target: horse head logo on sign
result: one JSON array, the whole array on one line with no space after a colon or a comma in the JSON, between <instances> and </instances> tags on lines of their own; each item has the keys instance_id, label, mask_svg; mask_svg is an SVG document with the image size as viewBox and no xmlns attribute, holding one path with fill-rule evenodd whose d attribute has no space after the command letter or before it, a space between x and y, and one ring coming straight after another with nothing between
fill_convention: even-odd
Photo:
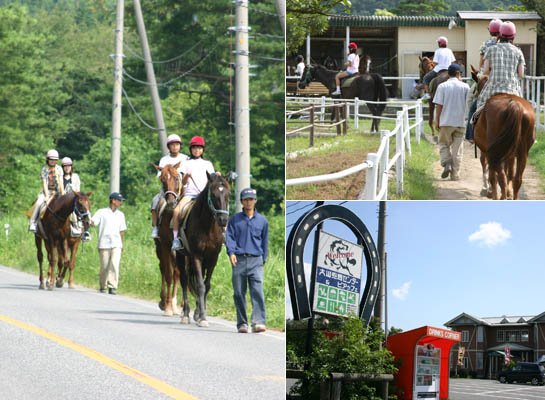
<instances>
[{"instance_id":1,"label":"horse head logo on sign","mask_svg":"<svg viewBox=\"0 0 545 400\"><path fill-rule=\"evenodd\" d=\"M356 311L360 318L368 322L374 307L380 285L380 266L375 244L368 230L358 216L348 209L337 205L323 205L313 209L298 219L289 235L286 248L286 268L294 318L299 319L311 318L313 312L343 316ZM311 285L312 299L307 291L304 270L303 253L307 238L315 227L326 220L336 220L347 226L357 238L357 244L322 231L320 231L315 269L315 275L311 276ZM363 265L366 265L367 276L363 292L360 298L360 288L365 282L361 282Z\"/></svg>"}]
</instances>

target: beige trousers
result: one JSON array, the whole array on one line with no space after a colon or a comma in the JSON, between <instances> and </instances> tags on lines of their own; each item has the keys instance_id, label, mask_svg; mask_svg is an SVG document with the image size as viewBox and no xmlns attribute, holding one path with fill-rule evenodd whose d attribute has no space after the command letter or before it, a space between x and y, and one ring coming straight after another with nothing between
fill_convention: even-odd
<instances>
[{"instance_id":1,"label":"beige trousers","mask_svg":"<svg viewBox=\"0 0 545 400\"><path fill-rule=\"evenodd\" d=\"M118 288L119 268L122 250L121 248L113 248L111 249L99 249L99 254L101 265L99 280L100 287L101 289L110 288Z\"/></svg>"},{"instance_id":2,"label":"beige trousers","mask_svg":"<svg viewBox=\"0 0 545 400\"><path fill-rule=\"evenodd\" d=\"M463 143L465 132L465 128L461 127L453 127L443 126L440 127L438 144L439 146L440 162L443 167L450 162L452 165L452 176L459 176L460 169L463 155Z\"/></svg>"}]
</instances>

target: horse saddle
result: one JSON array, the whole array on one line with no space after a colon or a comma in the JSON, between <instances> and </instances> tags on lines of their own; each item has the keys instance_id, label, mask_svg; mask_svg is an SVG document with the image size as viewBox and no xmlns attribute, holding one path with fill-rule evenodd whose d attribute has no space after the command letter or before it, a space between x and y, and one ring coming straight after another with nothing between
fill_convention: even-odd
<instances>
[{"instance_id":1,"label":"horse saddle","mask_svg":"<svg viewBox=\"0 0 545 400\"><path fill-rule=\"evenodd\" d=\"M361 75L358 73L356 73L356 74L348 76L349 77L343 78L341 80L341 87L345 88L351 86L353 81Z\"/></svg>"},{"instance_id":2,"label":"horse saddle","mask_svg":"<svg viewBox=\"0 0 545 400\"><path fill-rule=\"evenodd\" d=\"M191 250L189 244L186 234L186 230L188 217L196 201L193 199L183 206L181 212L180 217L182 221L182 226L179 232L179 237L182 242L183 246L182 253L188 257Z\"/></svg>"},{"instance_id":3,"label":"horse saddle","mask_svg":"<svg viewBox=\"0 0 545 400\"><path fill-rule=\"evenodd\" d=\"M434 93L438 85L438 82L446 80L445 78L446 78L448 74L448 70L447 69L443 69L438 72L436 77L430 82L430 92L433 93Z\"/></svg>"}]
</instances>

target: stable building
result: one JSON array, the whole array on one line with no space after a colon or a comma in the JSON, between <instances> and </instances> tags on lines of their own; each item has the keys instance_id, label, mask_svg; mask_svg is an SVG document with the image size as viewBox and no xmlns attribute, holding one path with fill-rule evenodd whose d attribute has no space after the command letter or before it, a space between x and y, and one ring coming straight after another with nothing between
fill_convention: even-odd
<instances>
[{"instance_id":1,"label":"stable building","mask_svg":"<svg viewBox=\"0 0 545 400\"><path fill-rule=\"evenodd\" d=\"M333 69L341 69L346 60L348 43L355 42L358 46L358 51L361 57L360 71L364 73L366 66L364 57L369 56L371 60L370 71L379 73L387 77L418 77L419 56L432 56L437 48L437 37L442 36L448 37L448 47L453 51L456 58L460 58L465 68L465 76L470 76L471 72L470 64L477 68L479 64L479 48L489 36L488 25L492 19L497 18L514 22L517 28L517 33L514 43L522 49L527 63L526 75L535 75L535 67L537 40L536 26L541 17L535 12L510 12L458 11L456 16L332 16L328 18L328 29L319 36L307 37L307 41L299 50L299 54L305 55L307 63L312 62L327 65ZM393 95L402 95L396 83ZM288 64L295 61L288 59Z\"/></svg>"},{"instance_id":2,"label":"stable building","mask_svg":"<svg viewBox=\"0 0 545 400\"><path fill-rule=\"evenodd\" d=\"M521 361L538 362L545 354L545 312L535 316L508 316L480 318L464 313L443 324L450 329L461 333L461 342L452 347L450 357L450 367L451 373L456 370L465 369L474 376L492 379L496 378L497 374L503 368L506 347L510 348L511 359L516 362ZM460 346L465 348L465 353L462 366L457 365Z\"/></svg>"}]
</instances>

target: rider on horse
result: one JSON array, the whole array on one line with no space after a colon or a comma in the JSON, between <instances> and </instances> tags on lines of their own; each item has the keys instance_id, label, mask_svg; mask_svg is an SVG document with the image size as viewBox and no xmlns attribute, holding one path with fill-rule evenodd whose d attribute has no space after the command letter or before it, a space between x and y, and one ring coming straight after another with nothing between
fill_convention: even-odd
<instances>
[{"instance_id":1,"label":"rider on horse","mask_svg":"<svg viewBox=\"0 0 545 400\"><path fill-rule=\"evenodd\" d=\"M497 94L502 93L515 95L521 97L521 89L519 79L524 77L525 61L522 51L517 47L512 44L514 38L516 34L516 27L514 23L508 21L502 23L500 29L500 36L498 44L489 48L485 54L484 59L484 74L489 76L488 80L478 98L477 105L477 110L474 115L472 122L475 124L487 100L491 97Z\"/></svg>"},{"instance_id":2,"label":"rider on horse","mask_svg":"<svg viewBox=\"0 0 545 400\"><path fill-rule=\"evenodd\" d=\"M180 162L180 165L188 159L187 155L180 153L181 144L182 142L180 137L175 134L170 134L167 139L167 146L170 152L170 153L162 157L159 163L159 167L164 167L167 165L174 165ZM152 222L152 232L151 237L154 239L159 237L159 231L157 225L158 220L157 207L161 199L164 195L164 191L161 187L161 191L153 198L151 206ZM177 169L181 174L181 166ZM161 173L160 171L157 174L158 178Z\"/></svg>"},{"instance_id":3,"label":"rider on horse","mask_svg":"<svg viewBox=\"0 0 545 400\"><path fill-rule=\"evenodd\" d=\"M345 78L358 73L359 71L359 57L357 53L357 47L356 43L352 42L348 45L349 54L345 66L347 67L346 71L342 71L337 74L335 78L336 82L336 90L330 94L332 95L341 95L340 84L340 79Z\"/></svg>"},{"instance_id":4,"label":"rider on horse","mask_svg":"<svg viewBox=\"0 0 545 400\"><path fill-rule=\"evenodd\" d=\"M297 77L300 78L302 77L305 69L305 65L303 56L302 55L298 55L296 58L297 65L295 74L296 74Z\"/></svg>"},{"instance_id":5,"label":"rider on horse","mask_svg":"<svg viewBox=\"0 0 545 400\"><path fill-rule=\"evenodd\" d=\"M179 216L185 205L198 196L201 191L205 188L208 182L207 172L211 174L215 172L214 168L211 162L203 158L205 146L205 141L201 136L196 136L191 139L189 146L190 150L190 157L181 166L181 172L190 178L184 189L184 196L174 210L173 217L173 236L174 240L172 246L172 250L181 250L182 246L178 237L179 223Z\"/></svg>"},{"instance_id":6,"label":"rider on horse","mask_svg":"<svg viewBox=\"0 0 545 400\"><path fill-rule=\"evenodd\" d=\"M38 196L37 200L35 202L33 211L29 223L29 232L37 232L37 221L40 210L44 202L49 203L56 193L64 194L63 177L63 170L60 166L56 165L59 158L59 153L53 149L47 152L46 159L46 166L43 167L41 171L42 189Z\"/></svg>"},{"instance_id":7,"label":"rider on horse","mask_svg":"<svg viewBox=\"0 0 545 400\"><path fill-rule=\"evenodd\" d=\"M433 61L436 64L434 68L424 75L423 79L425 86L426 92L429 93L429 86L432 80L437 76L440 71L448 69L449 65L456 61L456 59L451 49L447 48L448 43L448 39L444 36L440 36L437 41L439 48L435 51Z\"/></svg>"},{"instance_id":8,"label":"rider on horse","mask_svg":"<svg viewBox=\"0 0 545 400\"><path fill-rule=\"evenodd\" d=\"M484 56L489 48L497 44L498 37L500 33L500 29L502 22L500 19L493 19L489 24L489 32L491 36L490 38L483 42L479 50L480 56L480 61L478 70L481 75L484 62ZM476 110L478 93L478 83L474 82L468 93L467 106L469 110L468 120L466 128L466 139L473 143L474 141L474 133L471 121L472 117Z\"/></svg>"},{"instance_id":9,"label":"rider on horse","mask_svg":"<svg viewBox=\"0 0 545 400\"><path fill-rule=\"evenodd\" d=\"M63 178L63 184L65 193L76 192L80 192L80 185L81 187L80 179L78 174L73 172L73 160L69 157L64 157L62 160L62 168L64 173ZM81 235L82 225L80 220L78 219L76 211L71 214L70 219L71 227L74 232L73 237L78 237ZM84 242L90 241L90 235L88 231L85 231L82 238Z\"/></svg>"}]
</instances>

